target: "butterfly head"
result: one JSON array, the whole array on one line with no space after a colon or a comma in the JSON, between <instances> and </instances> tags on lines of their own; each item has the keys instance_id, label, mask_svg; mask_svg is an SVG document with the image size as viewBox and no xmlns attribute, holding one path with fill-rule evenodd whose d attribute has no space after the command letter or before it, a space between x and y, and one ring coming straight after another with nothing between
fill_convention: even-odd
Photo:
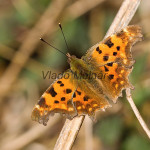
<instances>
[{"instance_id":1,"label":"butterfly head","mask_svg":"<svg viewBox=\"0 0 150 150\"><path fill-rule=\"evenodd\" d=\"M68 58L68 63L70 64L76 60L77 59L76 56L72 55L71 56L68 52L66 55Z\"/></svg>"},{"instance_id":2,"label":"butterfly head","mask_svg":"<svg viewBox=\"0 0 150 150\"><path fill-rule=\"evenodd\" d=\"M76 57L77 56L71 55L68 53L66 54L68 58L68 63L70 64L70 68L75 74L75 72L80 76L81 71L83 73L85 73L87 69L87 66L83 60Z\"/></svg>"}]
</instances>

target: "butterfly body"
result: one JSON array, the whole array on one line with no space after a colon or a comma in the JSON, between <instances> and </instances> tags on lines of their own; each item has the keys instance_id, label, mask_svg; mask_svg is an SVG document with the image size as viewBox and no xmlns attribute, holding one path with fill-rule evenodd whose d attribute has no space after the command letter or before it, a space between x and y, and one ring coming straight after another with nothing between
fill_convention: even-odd
<instances>
[{"instance_id":1,"label":"butterfly body","mask_svg":"<svg viewBox=\"0 0 150 150\"><path fill-rule=\"evenodd\" d=\"M132 89L133 87L129 81L128 77L131 72L133 68L134 61L132 57L131 50L132 45L136 42L142 40L141 30L139 26L127 26L127 27L116 33L107 38L101 42L97 44L89 50L88 50L86 55L79 59L74 56L67 54L70 65L70 69L68 70L50 86L42 96L38 102L35 106L32 113L32 119L37 121L46 125L48 120L49 115L53 113L61 113L66 115L70 119L78 115L84 115L88 114L93 120L96 111L110 107L109 100L116 102L119 96L121 96L123 89L130 88Z\"/></svg>"}]
</instances>

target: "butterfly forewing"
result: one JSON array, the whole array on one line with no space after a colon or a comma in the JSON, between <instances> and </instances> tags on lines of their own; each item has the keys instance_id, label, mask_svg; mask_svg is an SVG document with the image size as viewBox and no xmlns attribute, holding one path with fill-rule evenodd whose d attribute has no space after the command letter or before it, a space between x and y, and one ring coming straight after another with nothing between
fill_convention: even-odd
<instances>
[{"instance_id":1,"label":"butterfly forewing","mask_svg":"<svg viewBox=\"0 0 150 150\"><path fill-rule=\"evenodd\" d=\"M73 105L72 100L73 95L76 88L75 84L73 84L72 75L72 73L68 71L69 72L65 72L62 77L54 82L44 93L38 102L35 106L32 112L32 119L39 122L39 123L43 123L45 126L47 122L50 114L56 113L60 113L65 114L68 118L72 118L77 115L76 110L75 110Z\"/></svg>"},{"instance_id":2,"label":"butterfly forewing","mask_svg":"<svg viewBox=\"0 0 150 150\"><path fill-rule=\"evenodd\" d=\"M102 88L104 93L107 97L115 102L116 102L117 98L122 95L122 90L126 88L133 88L128 79L128 77L132 70L134 61L132 57L131 51L131 47L138 41L142 40L141 28L138 26L131 25L133 26L128 26L120 31L110 36L104 40L94 48L89 50L86 55L81 58L86 62L90 62L96 69L95 73L96 72L101 71L103 75L104 78L101 79L102 83Z\"/></svg>"}]
</instances>

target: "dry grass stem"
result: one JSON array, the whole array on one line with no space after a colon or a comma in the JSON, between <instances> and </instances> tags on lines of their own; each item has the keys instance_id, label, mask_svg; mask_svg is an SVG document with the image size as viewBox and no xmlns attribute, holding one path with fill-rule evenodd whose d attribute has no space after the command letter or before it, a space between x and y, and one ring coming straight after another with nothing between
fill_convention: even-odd
<instances>
[{"instance_id":1,"label":"dry grass stem","mask_svg":"<svg viewBox=\"0 0 150 150\"><path fill-rule=\"evenodd\" d=\"M62 130L56 143L54 150L70 150L74 141L76 138L77 134L79 131L81 125L83 121L84 120L82 116L80 117L75 118L72 120L66 120L66 121ZM114 20L107 33L105 37L107 37L113 33L128 25L128 24L134 15L139 5L141 0L124 0L124 1ZM73 130L75 134L70 134ZM72 137L73 136L75 137Z\"/></svg>"},{"instance_id":2,"label":"dry grass stem","mask_svg":"<svg viewBox=\"0 0 150 150\"><path fill-rule=\"evenodd\" d=\"M127 89L126 92L127 97L126 95L126 97L134 113L142 127L150 139L150 131L147 126L145 122L139 112L131 96L131 92L130 89Z\"/></svg>"},{"instance_id":3,"label":"dry grass stem","mask_svg":"<svg viewBox=\"0 0 150 150\"><path fill-rule=\"evenodd\" d=\"M59 137L54 148L54 150L70 150L75 139L79 131L81 126L84 119L84 116L79 116L81 117L76 117L71 120L67 119L65 123L63 128L62 129Z\"/></svg>"},{"instance_id":4,"label":"dry grass stem","mask_svg":"<svg viewBox=\"0 0 150 150\"><path fill-rule=\"evenodd\" d=\"M85 150L93 150L93 123L91 119L87 116L86 117L84 122L85 126Z\"/></svg>"},{"instance_id":5,"label":"dry grass stem","mask_svg":"<svg viewBox=\"0 0 150 150\"><path fill-rule=\"evenodd\" d=\"M141 1L142 0L124 0L124 1L117 14L112 24L111 25L111 26L107 32L105 36L105 38L114 33L115 32L119 31L120 30L126 26L128 25L135 13Z\"/></svg>"},{"instance_id":6,"label":"dry grass stem","mask_svg":"<svg viewBox=\"0 0 150 150\"><path fill-rule=\"evenodd\" d=\"M71 5L71 6L67 8L65 12L65 16L64 19L69 17L73 19L75 19L79 17L87 12L100 4L105 1L107 0L91 0L93 1L89 0L80 0L78 1L77 1ZM77 11L74 11L75 10Z\"/></svg>"}]
</instances>

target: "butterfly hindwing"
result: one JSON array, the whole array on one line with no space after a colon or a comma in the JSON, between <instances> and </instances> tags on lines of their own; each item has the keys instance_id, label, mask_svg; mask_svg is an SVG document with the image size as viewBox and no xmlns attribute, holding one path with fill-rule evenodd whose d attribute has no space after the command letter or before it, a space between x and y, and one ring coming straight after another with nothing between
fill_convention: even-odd
<instances>
[{"instance_id":1,"label":"butterfly hindwing","mask_svg":"<svg viewBox=\"0 0 150 150\"><path fill-rule=\"evenodd\" d=\"M101 109L106 110L104 109L110 107L110 104L109 103L102 93L98 92L94 93L94 91L92 91L93 87L89 84L83 80L79 82L78 81L78 86L73 96L73 102L76 109L78 113L78 115L84 115L88 114L94 121L95 119L95 112Z\"/></svg>"},{"instance_id":2,"label":"butterfly hindwing","mask_svg":"<svg viewBox=\"0 0 150 150\"><path fill-rule=\"evenodd\" d=\"M101 80L103 84L103 89L104 93L108 98L114 102L116 102L117 98L122 95L122 90L128 88L134 89L132 88L134 88L129 81L128 77L132 70L132 67L128 68L125 67L119 63L108 63L108 64L98 68L103 71L103 74L105 74L105 77Z\"/></svg>"}]
</instances>

